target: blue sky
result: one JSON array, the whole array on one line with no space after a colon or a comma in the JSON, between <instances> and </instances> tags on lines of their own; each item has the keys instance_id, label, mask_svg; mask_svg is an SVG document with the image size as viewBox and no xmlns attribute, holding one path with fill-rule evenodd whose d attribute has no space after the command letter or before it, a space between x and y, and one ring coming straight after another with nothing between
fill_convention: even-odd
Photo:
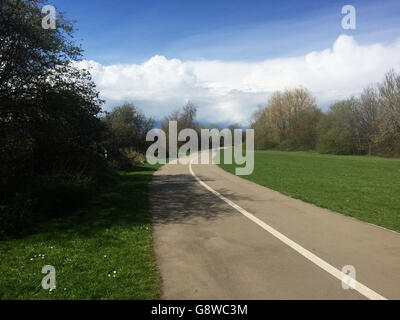
<instances>
[{"instance_id":1,"label":"blue sky","mask_svg":"<svg viewBox=\"0 0 400 320\"><path fill-rule=\"evenodd\" d=\"M222 0L158 0L137 1L133 0L52 0L58 10L65 11L69 19L78 20L76 37L85 50L84 59L78 66L90 70L102 97L106 102L104 109L108 110L124 102L132 102L148 115L160 119L189 100L198 105L198 119L203 122L247 124L258 105L265 105L274 91L301 86L308 88L317 99L318 104L324 111L335 101L359 94L365 87L381 80L386 72L392 69L400 73L400 0L359 0L337 1L285 0L276 1ZM343 16L341 12L343 6L350 4L356 8L357 18L357 30L344 30L341 23Z\"/></svg>"},{"instance_id":2,"label":"blue sky","mask_svg":"<svg viewBox=\"0 0 400 320\"><path fill-rule=\"evenodd\" d=\"M352 4L357 8L357 31L346 31L347 34L354 34L360 43L385 42L393 40L400 35L400 1L396 0L329 1L289 0L276 1L220 0L180 0L139 1L131 0L54 0L59 10L66 11L69 18L77 20L77 38L82 40L86 58L95 60L106 65L122 63L140 63L157 54L170 58L189 60L209 59L251 61L277 57L298 55L314 50L320 50L329 46L344 31L341 27L341 8L346 4Z\"/></svg>"}]
</instances>

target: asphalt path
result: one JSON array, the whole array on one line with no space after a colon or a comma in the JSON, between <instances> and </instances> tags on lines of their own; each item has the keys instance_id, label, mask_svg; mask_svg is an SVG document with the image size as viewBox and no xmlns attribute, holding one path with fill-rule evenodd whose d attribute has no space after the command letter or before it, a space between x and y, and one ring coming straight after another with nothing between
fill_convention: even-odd
<instances>
[{"instance_id":1,"label":"asphalt path","mask_svg":"<svg viewBox=\"0 0 400 320\"><path fill-rule=\"evenodd\" d=\"M155 175L150 185L150 207L154 228L154 247L158 266L163 280L162 291L163 299L345 299L400 299L400 234L291 198L228 173L213 164L193 164L188 161L188 165L174 163L163 166ZM354 271L355 275L350 278L348 271Z\"/></svg>"}]
</instances>

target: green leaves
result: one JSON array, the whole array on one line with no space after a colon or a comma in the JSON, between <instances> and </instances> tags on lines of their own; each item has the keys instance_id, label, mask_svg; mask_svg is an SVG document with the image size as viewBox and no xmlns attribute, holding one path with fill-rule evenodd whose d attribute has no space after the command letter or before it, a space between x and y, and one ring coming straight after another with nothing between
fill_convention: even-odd
<instances>
[{"instance_id":1,"label":"green leaves","mask_svg":"<svg viewBox=\"0 0 400 320\"><path fill-rule=\"evenodd\" d=\"M1 150L4 155L0 163L0 173L2 177L12 177L16 175L26 175L58 170L89 170L104 165L104 161L97 147L100 143L104 128L98 118L103 103L88 71L78 69L72 61L81 59L82 48L73 41L73 24L65 18L63 12L57 12L57 30L44 30L41 25L42 16L41 9L43 2L36 0L13 1L7 0L0 3L0 41L2 45L0 49L0 134Z\"/></svg>"}]
</instances>

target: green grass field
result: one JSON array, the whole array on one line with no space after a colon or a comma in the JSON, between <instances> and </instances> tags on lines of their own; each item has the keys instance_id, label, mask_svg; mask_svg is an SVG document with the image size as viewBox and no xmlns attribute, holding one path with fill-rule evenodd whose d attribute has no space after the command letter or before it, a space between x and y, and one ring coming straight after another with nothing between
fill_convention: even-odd
<instances>
[{"instance_id":1,"label":"green grass field","mask_svg":"<svg viewBox=\"0 0 400 320\"><path fill-rule=\"evenodd\" d=\"M400 232L400 159L389 159L376 157L323 155L311 152L255 151L255 169L252 175L242 177L244 178L292 197L357 218L361 220L391 229ZM235 165L224 165L220 167L234 174Z\"/></svg>"},{"instance_id":2,"label":"green grass field","mask_svg":"<svg viewBox=\"0 0 400 320\"><path fill-rule=\"evenodd\" d=\"M152 230L148 210L147 185L157 167L146 165L135 168L129 172L120 172L112 174L88 206L71 216L55 219L42 224L36 232L22 238L0 242L0 299L158 299L160 280L156 267L152 247ZM46 275L41 274L42 266L51 265L56 268L56 289L51 292L44 290L41 285L42 278Z\"/></svg>"}]
</instances>

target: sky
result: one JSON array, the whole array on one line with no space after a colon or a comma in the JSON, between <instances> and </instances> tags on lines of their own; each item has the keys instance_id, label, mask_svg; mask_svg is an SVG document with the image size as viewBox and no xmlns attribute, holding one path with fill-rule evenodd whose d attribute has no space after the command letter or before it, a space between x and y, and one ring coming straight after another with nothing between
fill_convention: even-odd
<instances>
[{"instance_id":1,"label":"sky","mask_svg":"<svg viewBox=\"0 0 400 320\"><path fill-rule=\"evenodd\" d=\"M55 0L48 3L56 5L57 10L66 12L68 18L76 21L76 38L85 49L84 58L77 66L90 70L102 96L106 101L104 109L108 110L123 102L132 102L147 115L160 119L189 100L198 105L198 119L203 122L247 124L259 104L266 104L273 91L300 86L306 87L316 96L319 106L325 111L332 102L360 93L364 87L379 82L391 67L400 73L400 0L329 1L291 0L272 1L202 0L158 0L137 1L133 0ZM342 28L342 9L343 5L353 5L356 9L356 30L346 30Z\"/></svg>"}]
</instances>

